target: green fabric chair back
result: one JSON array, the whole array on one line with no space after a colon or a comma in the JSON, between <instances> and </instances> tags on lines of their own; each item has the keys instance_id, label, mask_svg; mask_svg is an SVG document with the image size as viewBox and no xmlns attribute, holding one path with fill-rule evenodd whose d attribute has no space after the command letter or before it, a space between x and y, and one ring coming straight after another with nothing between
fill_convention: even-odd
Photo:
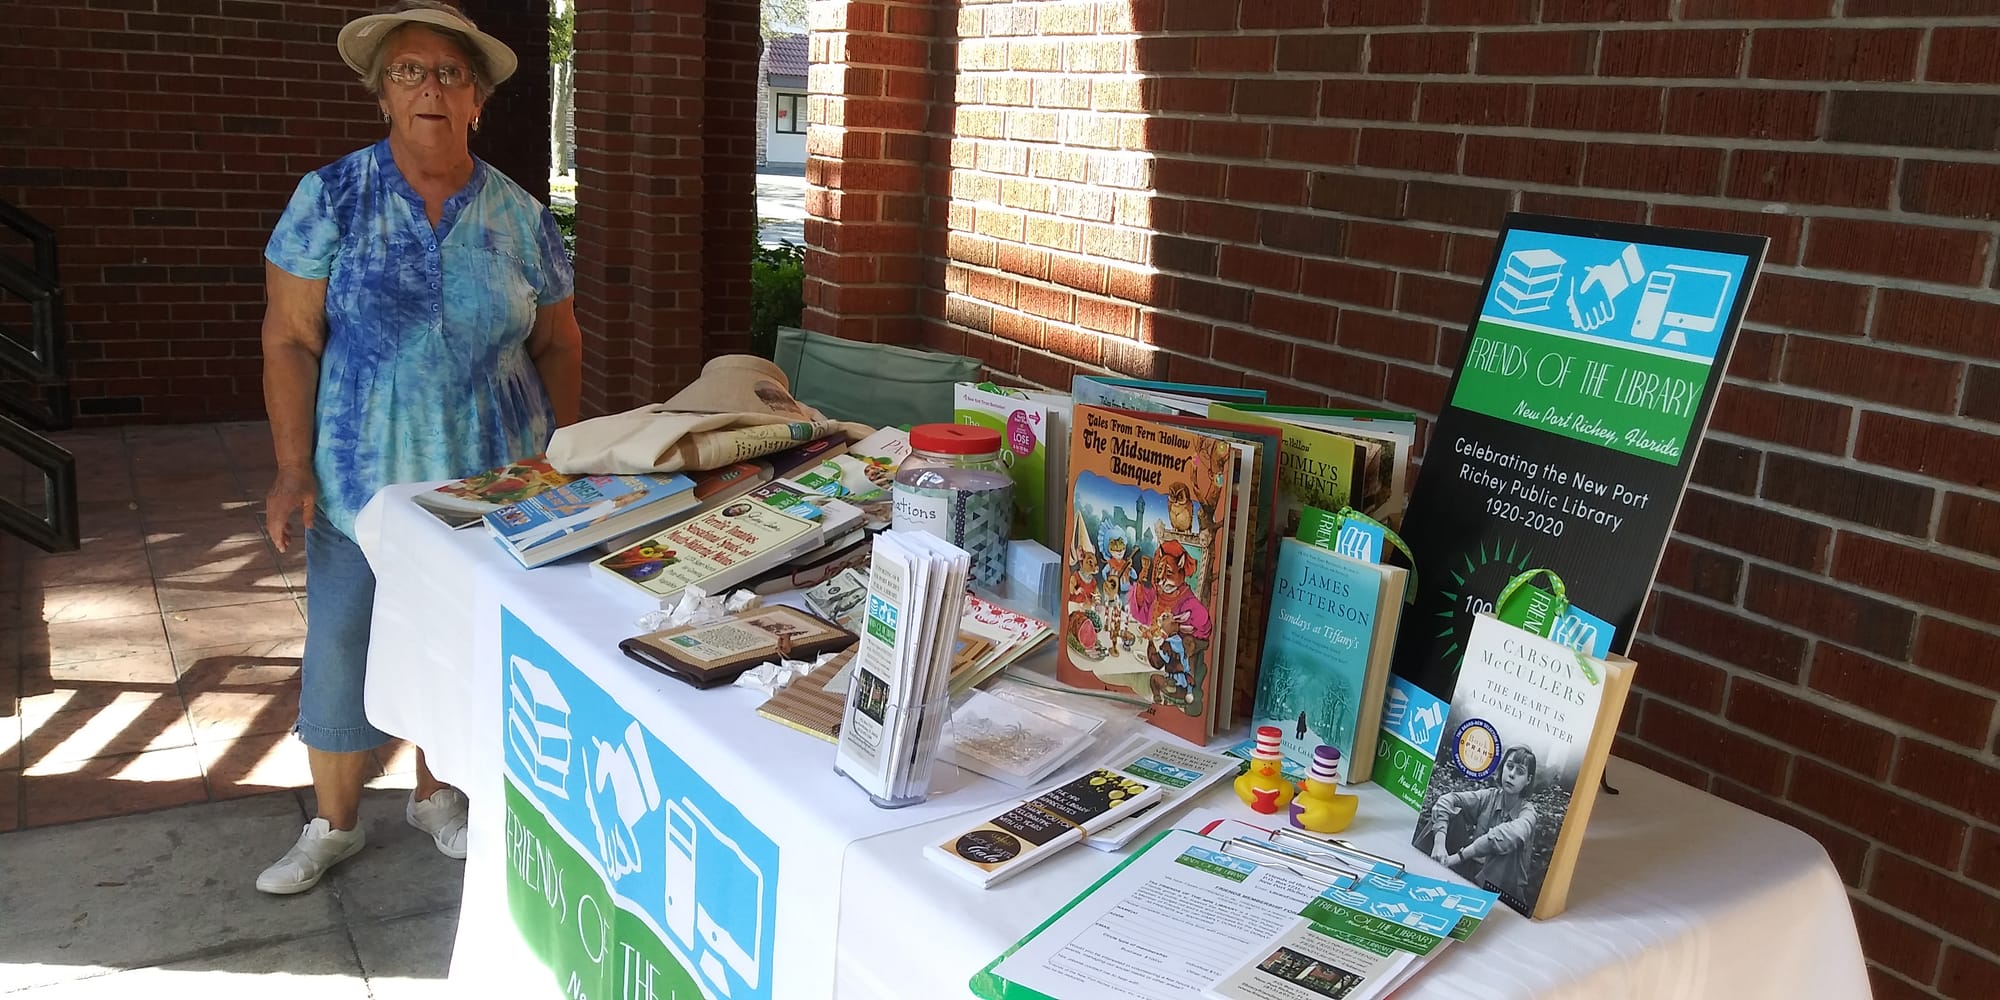
<instances>
[{"instance_id":1,"label":"green fabric chair back","mask_svg":"<svg viewBox=\"0 0 2000 1000\"><path fill-rule=\"evenodd\" d=\"M854 341L795 328L780 327L777 334L773 361L786 373L794 397L831 418L854 421L876 427L952 421L954 384L978 379L979 361L964 356L885 344Z\"/></svg>"}]
</instances>

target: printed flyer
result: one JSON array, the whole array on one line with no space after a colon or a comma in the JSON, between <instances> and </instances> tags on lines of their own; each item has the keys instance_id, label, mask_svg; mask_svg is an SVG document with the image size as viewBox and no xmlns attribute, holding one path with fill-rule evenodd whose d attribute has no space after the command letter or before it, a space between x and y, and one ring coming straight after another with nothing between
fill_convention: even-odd
<instances>
[{"instance_id":1,"label":"printed flyer","mask_svg":"<svg viewBox=\"0 0 2000 1000\"><path fill-rule=\"evenodd\" d=\"M1766 238L1522 215L1510 215L1445 406L1435 423L1402 533L1414 555L1418 592L1399 635L1374 777L1412 806L1420 803L1475 615L1490 612L1506 581L1530 569L1549 569L1566 581L1571 599L1612 626L1611 651L1623 653L1636 627L1767 246Z\"/></svg>"}]
</instances>

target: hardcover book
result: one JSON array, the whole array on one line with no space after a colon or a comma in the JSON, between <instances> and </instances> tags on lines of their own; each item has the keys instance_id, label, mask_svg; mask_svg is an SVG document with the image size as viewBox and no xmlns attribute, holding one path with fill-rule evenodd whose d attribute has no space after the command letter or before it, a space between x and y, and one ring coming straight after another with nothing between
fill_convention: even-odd
<instances>
[{"instance_id":1,"label":"hardcover book","mask_svg":"<svg viewBox=\"0 0 2000 1000\"><path fill-rule=\"evenodd\" d=\"M1534 918L1552 917L1565 909L1569 883L1631 680L1633 662L1622 657L1595 658L1481 613L1472 626L1457 686L1411 843L1478 887L1497 893L1509 907Z\"/></svg>"},{"instance_id":2,"label":"hardcover book","mask_svg":"<svg viewBox=\"0 0 2000 1000\"><path fill-rule=\"evenodd\" d=\"M1410 414L1383 411L1297 407L1260 404L1230 404L1225 419L1258 419L1274 421L1305 432L1300 437L1308 461L1321 458L1321 444L1334 446L1324 452L1327 459L1337 461L1342 454L1352 457L1347 476L1341 481L1347 497L1334 503L1338 488L1324 489L1322 501L1302 499L1303 503L1338 511L1341 501L1375 518L1396 519L1408 501L1408 479L1416 429L1416 418ZM1326 477L1330 470L1313 465L1301 465L1301 471L1309 481L1302 483L1301 498L1316 485L1309 477ZM1351 444L1355 450L1346 453L1339 442ZM1331 441L1315 435L1330 435Z\"/></svg>"},{"instance_id":3,"label":"hardcover book","mask_svg":"<svg viewBox=\"0 0 2000 1000\"><path fill-rule=\"evenodd\" d=\"M1267 725L1279 728L1288 769L1307 770L1317 745L1331 745L1341 752L1341 782L1365 782L1371 774L1406 572L1398 567L1358 562L1293 538L1283 541L1272 597L1251 729Z\"/></svg>"},{"instance_id":4,"label":"hardcover book","mask_svg":"<svg viewBox=\"0 0 2000 1000\"><path fill-rule=\"evenodd\" d=\"M1199 746L1212 737L1218 698L1220 656L1234 654L1216 648L1222 569L1227 563L1235 454L1230 441L1097 407L1079 406L1075 411L1071 443L1070 523L1064 551L1067 563L1061 612L1058 678L1076 687L1131 692L1152 702L1151 723Z\"/></svg>"},{"instance_id":5,"label":"hardcover book","mask_svg":"<svg viewBox=\"0 0 2000 1000\"><path fill-rule=\"evenodd\" d=\"M483 515L490 534L525 567L532 568L588 548L604 540L661 521L696 504L690 478L677 473L644 473L613 476L587 476Z\"/></svg>"}]
</instances>

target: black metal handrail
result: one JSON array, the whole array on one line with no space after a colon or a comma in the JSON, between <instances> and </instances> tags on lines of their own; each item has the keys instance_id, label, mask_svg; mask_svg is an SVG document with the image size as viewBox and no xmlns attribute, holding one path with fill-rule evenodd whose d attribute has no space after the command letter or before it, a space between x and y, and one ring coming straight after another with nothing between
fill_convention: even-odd
<instances>
[{"instance_id":1,"label":"black metal handrail","mask_svg":"<svg viewBox=\"0 0 2000 1000\"><path fill-rule=\"evenodd\" d=\"M56 236L53 230L17 207L0 200L0 225L26 238L33 252L29 263L0 254L0 290L19 297L30 306L31 326L25 338L0 327L0 367L28 382L28 393L0 385L0 406L14 417L0 415L0 447L41 472L45 484L40 512L0 495L0 526L49 551L75 550L79 543L75 463L73 455L37 431L64 429L71 425L65 323Z\"/></svg>"}]
</instances>

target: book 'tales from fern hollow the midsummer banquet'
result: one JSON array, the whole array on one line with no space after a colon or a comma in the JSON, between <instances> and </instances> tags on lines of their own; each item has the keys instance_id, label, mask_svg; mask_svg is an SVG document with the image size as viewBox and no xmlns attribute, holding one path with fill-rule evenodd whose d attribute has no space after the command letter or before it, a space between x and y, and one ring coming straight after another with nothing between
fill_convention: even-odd
<instances>
[{"instance_id":1,"label":"book 'tales from fern hollow the midsummer banquet'","mask_svg":"<svg viewBox=\"0 0 2000 1000\"><path fill-rule=\"evenodd\" d=\"M1069 451L1071 476L1058 673L1063 682L1091 689L1122 690L1153 702L1149 722L1195 744L1205 744L1214 733L1218 696L1227 697L1219 667L1234 651L1216 648L1223 567L1226 563L1236 459L1228 441L1099 407L1076 407Z\"/></svg>"}]
</instances>

